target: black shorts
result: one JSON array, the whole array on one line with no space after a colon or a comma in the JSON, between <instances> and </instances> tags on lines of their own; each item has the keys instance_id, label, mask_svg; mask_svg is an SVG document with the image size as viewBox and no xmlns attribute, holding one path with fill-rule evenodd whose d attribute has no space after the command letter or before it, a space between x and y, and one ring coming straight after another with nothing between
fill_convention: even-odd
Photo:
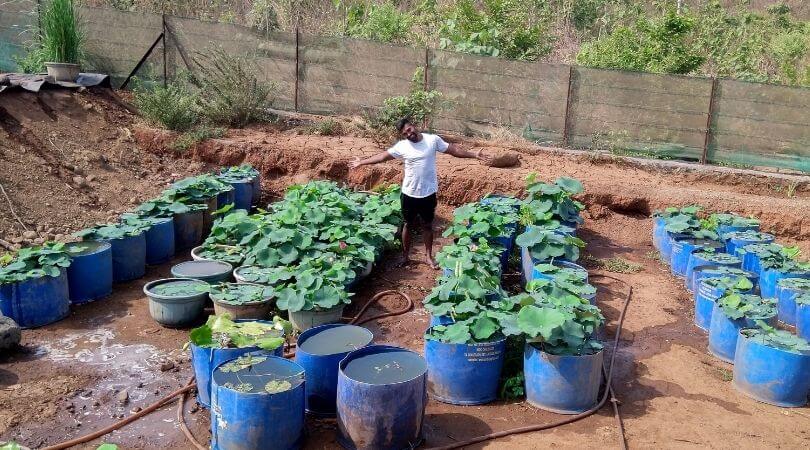
<instances>
[{"instance_id":1,"label":"black shorts","mask_svg":"<svg viewBox=\"0 0 810 450\"><path fill-rule=\"evenodd\" d=\"M436 192L426 197L422 198L411 197L404 194L401 195L401 202L402 212L405 222L410 225L414 225L417 217L419 217L424 225L431 225L435 216L435 211L437 204L437 199Z\"/></svg>"}]
</instances>

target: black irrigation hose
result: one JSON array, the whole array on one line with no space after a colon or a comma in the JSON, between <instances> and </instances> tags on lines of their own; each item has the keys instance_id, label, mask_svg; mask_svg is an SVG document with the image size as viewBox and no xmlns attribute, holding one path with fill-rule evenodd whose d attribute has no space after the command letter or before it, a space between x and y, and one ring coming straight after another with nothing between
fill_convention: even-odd
<instances>
[{"instance_id":1,"label":"black irrigation hose","mask_svg":"<svg viewBox=\"0 0 810 450\"><path fill-rule=\"evenodd\" d=\"M618 407L618 401L615 397L612 386L612 378L615 359L621 332L627 309L632 297L633 289L627 282L613 276L602 274L593 274L590 276L611 279L617 281L628 287L626 298L619 317L617 329L614 339L613 349L606 375L606 388L602 397L596 406L584 412L556 422L526 426L484 435L448 445L428 448L431 450L447 450L456 449L479 443L512 435L547 430L575 422L592 415L602 408L609 398L612 404L622 443L623 450L628 448L623 424ZM603 375L605 370L603 366Z\"/></svg>"}]
</instances>

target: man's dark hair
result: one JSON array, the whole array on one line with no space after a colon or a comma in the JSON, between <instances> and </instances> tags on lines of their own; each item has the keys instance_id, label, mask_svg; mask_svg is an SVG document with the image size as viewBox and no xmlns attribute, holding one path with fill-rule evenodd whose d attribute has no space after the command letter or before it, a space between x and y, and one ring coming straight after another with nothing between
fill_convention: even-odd
<instances>
[{"instance_id":1,"label":"man's dark hair","mask_svg":"<svg viewBox=\"0 0 810 450\"><path fill-rule=\"evenodd\" d=\"M406 125L412 123L410 118L409 117L405 117L400 119L396 122L396 127L397 131L401 132Z\"/></svg>"}]
</instances>

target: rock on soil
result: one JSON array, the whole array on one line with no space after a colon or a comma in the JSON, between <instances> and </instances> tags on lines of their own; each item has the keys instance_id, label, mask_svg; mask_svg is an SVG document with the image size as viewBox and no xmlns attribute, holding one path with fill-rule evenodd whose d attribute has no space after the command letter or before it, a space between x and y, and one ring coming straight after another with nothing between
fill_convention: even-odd
<instances>
[{"instance_id":1,"label":"rock on soil","mask_svg":"<svg viewBox=\"0 0 810 450\"><path fill-rule=\"evenodd\" d=\"M21 340L21 329L12 318L0 316L0 350L10 349L18 345Z\"/></svg>"}]
</instances>

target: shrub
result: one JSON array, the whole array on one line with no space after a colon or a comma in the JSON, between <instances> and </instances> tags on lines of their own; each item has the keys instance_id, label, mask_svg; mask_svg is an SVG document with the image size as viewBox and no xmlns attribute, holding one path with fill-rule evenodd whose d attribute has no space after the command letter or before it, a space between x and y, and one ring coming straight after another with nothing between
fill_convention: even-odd
<instances>
[{"instance_id":1,"label":"shrub","mask_svg":"<svg viewBox=\"0 0 810 450\"><path fill-rule=\"evenodd\" d=\"M338 121L333 119L327 119L311 126L307 127L306 131L310 134L313 134L323 136L337 136L343 134L343 128L342 124Z\"/></svg>"},{"instance_id":2,"label":"shrub","mask_svg":"<svg viewBox=\"0 0 810 450\"><path fill-rule=\"evenodd\" d=\"M420 123L431 117L438 110L441 93L435 90L425 91L423 85L424 68L418 68L413 75L409 94L402 96L391 97L384 100L384 105L376 115L368 121L370 125L375 130L392 129L398 120L405 117L412 119L416 123Z\"/></svg>"},{"instance_id":3,"label":"shrub","mask_svg":"<svg viewBox=\"0 0 810 450\"><path fill-rule=\"evenodd\" d=\"M267 116L266 108L270 102L269 98L275 89L275 84L259 81L259 72L253 61L246 56L232 55L220 47L211 47L206 51L198 53L193 60L198 72L192 77L192 81L204 95L198 96L201 115L213 124L242 127L253 121L260 120Z\"/></svg>"},{"instance_id":4,"label":"shrub","mask_svg":"<svg viewBox=\"0 0 810 450\"><path fill-rule=\"evenodd\" d=\"M535 60L551 51L552 39L546 28L545 21L535 16L533 11L542 9L535 6L533 1L507 0L482 0L480 10L474 0L459 0L455 5L445 11L443 20L439 32L441 48L480 55L497 56L526 60Z\"/></svg>"},{"instance_id":5,"label":"shrub","mask_svg":"<svg viewBox=\"0 0 810 450\"><path fill-rule=\"evenodd\" d=\"M53 0L43 7L40 17L41 35L41 43L44 60L54 62L78 64L81 59L84 34L78 20L77 14L72 0Z\"/></svg>"},{"instance_id":6,"label":"shrub","mask_svg":"<svg viewBox=\"0 0 810 450\"><path fill-rule=\"evenodd\" d=\"M689 16L677 14L673 11L669 11L664 16L651 20L641 17L632 25L618 27L605 37L584 44L576 58L579 64L601 68L610 68L663 73L688 74L693 72L701 66L705 59L700 53L700 49L690 39L690 33L694 27L694 19Z\"/></svg>"},{"instance_id":7,"label":"shrub","mask_svg":"<svg viewBox=\"0 0 810 450\"><path fill-rule=\"evenodd\" d=\"M140 84L134 89L134 102L143 117L153 124L162 126L170 130L183 131L190 129L198 122L197 106L198 96L190 91L180 82L172 82L165 87L157 83L150 88Z\"/></svg>"},{"instance_id":8,"label":"shrub","mask_svg":"<svg viewBox=\"0 0 810 450\"><path fill-rule=\"evenodd\" d=\"M404 42L408 40L412 23L414 19L410 14L399 10L393 3L388 1L378 4L371 3L368 7L363 4L355 4L348 8L347 15L346 35L384 42Z\"/></svg>"},{"instance_id":9,"label":"shrub","mask_svg":"<svg viewBox=\"0 0 810 450\"><path fill-rule=\"evenodd\" d=\"M174 150L178 152L183 152L187 150L198 143L211 138L218 138L224 136L225 132L224 128L213 128L203 125L202 126L184 133L175 140L171 147Z\"/></svg>"}]
</instances>

